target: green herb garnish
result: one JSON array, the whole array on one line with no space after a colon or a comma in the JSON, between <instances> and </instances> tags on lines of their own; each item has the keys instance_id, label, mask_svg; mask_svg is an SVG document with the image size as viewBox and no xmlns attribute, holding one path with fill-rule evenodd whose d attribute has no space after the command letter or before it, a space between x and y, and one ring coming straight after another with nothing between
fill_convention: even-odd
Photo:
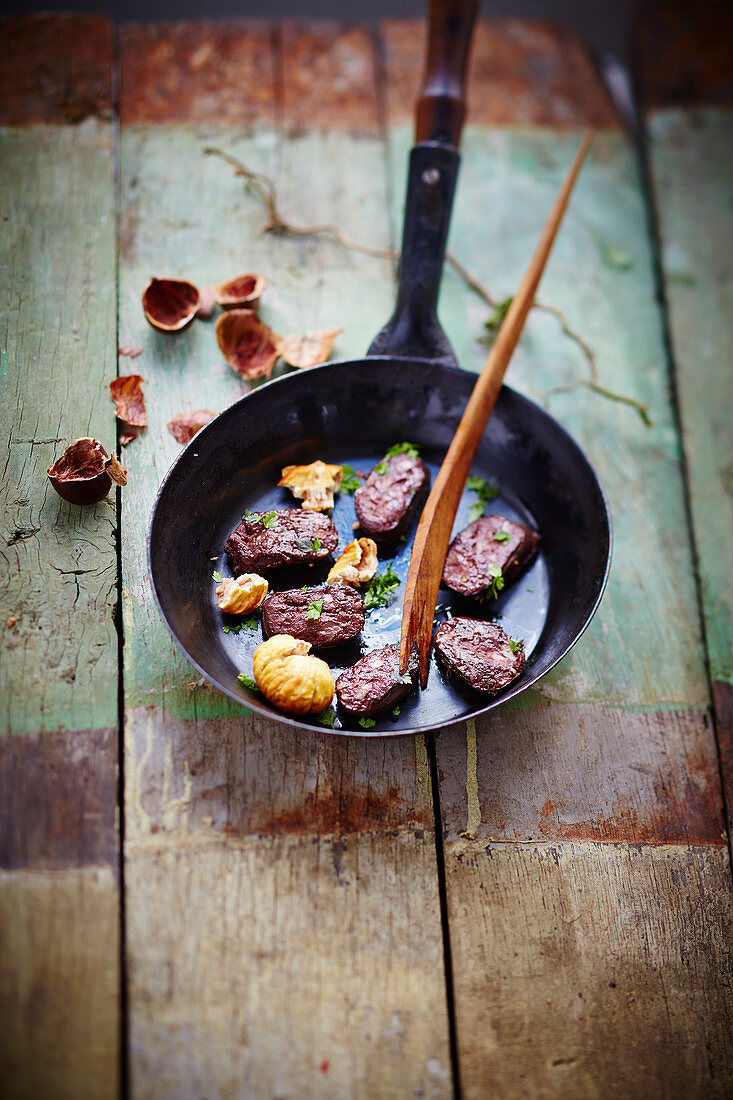
<instances>
[{"instance_id":1,"label":"green herb garnish","mask_svg":"<svg viewBox=\"0 0 733 1100\"><path fill-rule=\"evenodd\" d=\"M388 459L401 454L406 454L413 458L419 457L419 450L415 445L408 442L396 443L388 449L383 459L379 462L375 468L376 473L382 475L386 473L388 469Z\"/></svg>"},{"instance_id":2,"label":"green herb garnish","mask_svg":"<svg viewBox=\"0 0 733 1100\"><path fill-rule=\"evenodd\" d=\"M296 545L300 550L317 552L321 548L322 544L321 540L316 537L310 539L301 537L297 537L296 540Z\"/></svg>"},{"instance_id":3,"label":"green herb garnish","mask_svg":"<svg viewBox=\"0 0 733 1100\"><path fill-rule=\"evenodd\" d=\"M318 620L320 618L323 608L323 599L319 600L313 600L309 602L305 617L306 621Z\"/></svg>"},{"instance_id":4,"label":"green herb garnish","mask_svg":"<svg viewBox=\"0 0 733 1100\"><path fill-rule=\"evenodd\" d=\"M351 496L361 484L361 479L349 464L342 465L343 474L342 479L338 490Z\"/></svg>"},{"instance_id":5,"label":"green herb garnish","mask_svg":"<svg viewBox=\"0 0 733 1100\"><path fill-rule=\"evenodd\" d=\"M273 529L279 526L276 511L271 511L266 513L262 513L254 518L252 518L253 513L248 510L246 510L243 520L248 520L252 525L261 524L266 529Z\"/></svg>"},{"instance_id":6,"label":"green herb garnish","mask_svg":"<svg viewBox=\"0 0 733 1100\"><path fill-rule=\"evenodd\" d=\"M399 577L389 563L384 573L375 575L369 583L364 594L365 611L369 611L382 606L388 606L392 599L394 593L401 583Z\"/></svg>"},{"instance_id":7,"label":"green herb garnish","mask_svg":"<svg viewBox=\"0 0 733 1100\"><path fill-rule=\"evenodd\" d=\"M316 552L321 548L322 544L321 539L315 537L310 540L311 549Z\"/></svg>"},{"instance_id":8,"label":"green herb garnish","mask_svg":"<svg viewBox=\"0 0 733 1100\"><path fill-rule=\"evenodd\" d=\"M242 621L241 626L246 629L256 631L259 627L260 624L259 619L255 614L249 618Z\"/></svg>"},{"instance_id":9,"label":"green herb garnish","mask_svg":"<svg viewBox=\"0 0 733 1100\"><path fill-rule=\"evenodd\" d=\"M493 599L497 598L499 593L505 587L505 582L501 567L494 563L490 563L487 568L487 572L492 579L485 589L486 596Z\"/></svg>"},{"instance_id":10,"label":"green herb garnish","mask_svg":"<svg viewBox=\"0 0 733 1100\"><path fill-rule=\"evenodd\" d=\"M399 717L400 713L400 706L398 705L392 709L391 714L394 721Z\"/></svg>"},{"instance_id":11,"label":"green herb garnish","mask_svg":"<svg viewBox=\"0 0 733 1100\"><path fill-rule=\"evenodd\" d=\"M218 571L213 571L212 578L215 582L220 583L224 580L224 574Z\"/></svg>"},{"instance_id":12,"label":"green herb garnish","mask_svg":"<svg viewBox=\"0 0 733 1100\"><path fill-rule=\"evenodd\" d=\"M330 706L314 716L316 722L325 727L330 728L334 728L334 726L336 715L334 711Z\"/></svg>"},{"instance_id":13,"label":"green herb garnish","mask_svg":"<svg viewBox=\"0 0 733 1100\"><path fill-rule=\"evenodd\" d=\"M495 541L500 542L505 542L509 540L511 536L509 532L503 529L495 532L493 537Z\"/></svg>"},{"instance_id":14,"label":"green herb garnish","mask_svg":"<svg viewBox=\"0 0 733 1100\"><path fill-rule=\"evenodd\" d=\"M376 720L369 718L363 718L359 720L359 724L362 728L366 729L373 728L376 724Z\"/></svg>"},{"instance_id":15,"label":"green herb garnish","mask_svg":"<svg viewBox=\"0 0 733 1100\"><path fill-rule=\"evenodd\" d=\"M398 675L396 682L400 684L412 686L412 679L408 672L403 673L405 674Z\"/></svg>"},{"instance_id":16,"label":"green herb garnish","mask_svg":"<svg viewBox=\"0 0 733 1100\"><path fill-rule=\"evenodd\" d=\"M241 630L244 624L240 621L239 623L233 624L225 624L223 627L223 632L229 634L229 633L237 635Z\"/></svg>"},{"instance_id":17,"label":"green herb garnish","mask_svg":"<svg viewBox=\"0 0 733 1100\"><path fill-rule=\"evenodd\" d=\"M515 653L519 652L524 646L524 639L516 639L509 638L509 645L512 652Z\"/></svg>"},{"instance_id":18,"label":"green herb garnish","mask_svg":"<svg viewBox=\"0 0 733 1100\"><path fill-rule=\"evenodd\" d=\"M251 677L243 673L239 673L237 678L240 683L251 690L259 692L259 688L255 680Z\"/></svg>"},{"instance_id":19,"label":"green herb garnish","mask_svg":"<svg viewBox=\"0 0 733 1100\"><path fill-rule=\"evenodd\" d=\"M466 488L476 493L479 500L470 507L469 517L472 522L482 517L486 503L498 495L499 491L498 487L482 478L475 475L469 475L466 481Z\"/></svg>"}]
</instances>

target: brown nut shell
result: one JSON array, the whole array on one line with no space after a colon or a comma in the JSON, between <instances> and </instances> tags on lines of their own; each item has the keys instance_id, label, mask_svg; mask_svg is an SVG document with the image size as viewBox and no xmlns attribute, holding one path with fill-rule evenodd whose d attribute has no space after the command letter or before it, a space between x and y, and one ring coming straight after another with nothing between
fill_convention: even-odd
<instances>
[{"instance_id":1,"label":"brown nut shell","mask_svg":"<svg viewBox=\"0 0 733 1100\"><path fill-rule=\"evenodd\" d=\"M267 284L266 276L253 274L243 274L235 277L213 288L214 297L217 303L224 309L241 308L256 310L259 299Z\"/></svg>"},{"instance_id":2,"label":"brown nut shell","mask_svg":"<svg viewBox=\"0 0 733 1100\"><path fill-rule=\"evenodd\" d=\"M208 410L198 410L193 412L176 414L167 424L167 428L179 444L186 445L200 429L218 414Z\"/></svg>"},{"instance_id":3,"label":"brown nut shell","mask_svg":"<svg viewBox=\"0 0 733 1100\"><path fill-rule=\"evenodd\" d=\"M246 379L269 378L278 356L278 346L280 338L269 329L256 315L252 310L240 309L230 309L220 315L216 322L215 327L218 345L224 357L236 372Z\"/></svg>"},{"instance_id":4,"label":"brown nut shell","mask_svg":"<svg viewBox=\"0 0 733 1100\"><path fill-rule=\"evenodd\" d=\"M82 437L70 445L46 472L51 483L60 496L68 502L79 505L94 504L106 497L113 484L125 485L127 481L127 472L119 463L114 455L110 456L97 440L89 437Z\"/></svg>"},{"instance_id":5,"label":"brown nut shell","mask_svg":"<svg viewBox=\"0 0 733 1100\"><path fill-rule=\"evenodd\" d=\"M184 280L163 279L151 278L143 293L142 300L144 314L149 323L158 331L173 332L182 330L195 318L200 306L200 292L194 284Z\"/></svg>"}]
</instances>

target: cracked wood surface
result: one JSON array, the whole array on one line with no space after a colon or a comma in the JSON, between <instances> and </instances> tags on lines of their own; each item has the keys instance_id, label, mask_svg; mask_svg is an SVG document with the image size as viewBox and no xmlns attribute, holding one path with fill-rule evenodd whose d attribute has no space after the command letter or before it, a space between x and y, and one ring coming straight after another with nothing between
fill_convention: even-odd
<instances>
[{"instance_id":1,"label":"cracked wood surface","mask_svg":"<svg viewBox=\"0 0 733 1100\"><path fill-rule=\"evenodd\" d=\"M398 241L411 112L422 69L422 24L398 19L373 32L324 24L246 22L129 26L120 31L119 344L139 347L150 426L122 455L131 479L123 498L125 884L129 1087L133 1096L448 1096L453 1091L430 770L424 738L371 741L298 734L229 701L201 682L172 644L151 602L143 543L153 494L178 449L164 425L176 412L224 407L247 388L220 359L211 327L198 322L174 339L153 332L143 320L139 293L150 275L185 276L204 286L246 269L267 271L262 317L280 334L347 323L333 353L360 356L393 307L393 265L328 243L260 235L264 212L225 162L202 152L214 144L274 178L282 212L294 222L336 222L357 239L386 247ZM578 646L534 691L485 719L444 729L437 742L460 1082L465 1096L727 1096L733 1086L730 872L694 568L685 512L682 450L673 409L637 166L581 45L570 35L537 23L482 23L477 38L450 248L499 298L511 293L586 119L602 127L541 291L594 346L601 381L648 404L655 426L645 430L633 411L571 386L588 366L551 317L532 315L509 381L561 418L599 468L616 522L614 571L600 613ZM10 950L0 958L0 1010L14 1021L0 1042L12 1095L111 1095L115 1086L119 968L115 767L117 763L114 511L106 504L84 511L51 501L44 477L71 412L105 443L115 426L107 391L115 340L108 29L96 16L7 20L6 40L16 55L25 32L43 50L4 84L3 175L12 181L11 312L2 347L3 409L17 441L5 553L13 556L9 592L24 612L10 632L1 670L11 734L0 739L0 919L10 931ZM464 367L479 369L485 306L448 270L443 281L440 314ZM48 310L48 282L63 286L81 320L63 328ZM59 568L52 602L37 577L41 550ZM51 631L60 621L71 643L51 648ZM676 146L666 176L689 167ZM38 371L19 373L20 355L37 356ZM708 645L719 620L706 604Z\"/></svg>"},{"instance_id":2,"label":"cracked wood surface","mask_svg":"<svg viewBox=\"0 0 733 1100\"><path fill-rule=\"evenodd\" d=\"M117 602L116 513L114 498L84 509L62 502L47 480L46 469L73 439L91 434L113 451L117 427L106 385L115 372L116 307L113 133L110 121L112 28L103 17L12 18L0 24L4 60L0 80L0 188L3 228L0 340L0 406L4 431L2 559L0 587L2 729L0 733L0 851L0 1076L5 1096L109 1097L117 1088L119 1039L119 917L117 804L118 756L117 714L118 660L114 616Z\"/></svg>"}]
</instances>

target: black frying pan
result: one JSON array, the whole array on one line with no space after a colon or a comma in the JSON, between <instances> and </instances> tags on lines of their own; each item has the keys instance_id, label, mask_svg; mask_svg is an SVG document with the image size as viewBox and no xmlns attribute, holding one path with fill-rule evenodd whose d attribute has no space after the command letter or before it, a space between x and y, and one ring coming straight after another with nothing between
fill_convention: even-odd
<instances>
[{"instance_id":1,"label":"black frying pan","mask_svg":"<svg viewBox=\"0 0 733 1100\"><path fill-rule=\"evenodd\" d=\"M262 639L260 631L223 632L230 619L217 609L212 569L228 573L222 546L245 512L292 506L292 496L277 487L282 467L320 459L367 472L393 443L406 440L416 443L433 476L442 462L476 379L459 368L435 312L459 157L455 149L463 117L462 92L475 0L441 0L432 4L427 80L418 108L417 145L411 152L398 298L395 313L362 360L327 364L267 383L234 404L203 428L174 463L160 489L151 518L148 543L149 567L154 596L174 640L206 679L235 700L298 727L323 729L319 722L289 719L237 681L239 672L251 675L253 651ZM541 535L541 552L532 567L483 610L442 589L438 605L452 613L497 618L512 637L524 639L528 665L510 688L492 699L448 680L433 660L427 689L408 696L396 718L389 714L368 729L344 722L344 732L365 736L404 734L431 729L485 712L534 685L578 640L597 608L608 576L611 542L609 513L597 477L584 454L561 426L536 405L504 385L475 458L473 472L501 487L489 510L534 526ZM391 606L369 614L359 643L322 653L336 676L367 650L399 640L402 606L399 590ZM271 590L323 582L327 565L271 574ZM341 493L333 512L341 548L354 537L354 499ZM380 550L404 582L409 564L410 541ZM466 491L456 518L455 532L465 526L475 495Z\"/></svg>"}]
</instances>

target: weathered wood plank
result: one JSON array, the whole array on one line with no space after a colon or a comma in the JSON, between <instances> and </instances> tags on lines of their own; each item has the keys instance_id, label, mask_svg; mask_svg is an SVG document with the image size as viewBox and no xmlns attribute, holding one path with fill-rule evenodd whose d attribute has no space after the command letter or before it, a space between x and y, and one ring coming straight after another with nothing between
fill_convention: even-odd
<instances>
[{"instance_id":1,"label":"weathered wood plank","mask_svg":"<svg viewBox=\"0 0 733 1100\"><path fill-rule=\"evenodd\" d=\"M140 345L150 427L125 453L138 490L123 513L123 568L126 632L126 880L132 1088L136 1095L191 1095L397 1096L416 1089L434 1097L450 1094L450 1062L429 768L423 739L352 743L329 735L300 737L287 727L260 719L200 684L174 649L150 601L143 539L157 484L178 448L164 427L174 412L201 407L221 408L248 388L220 359L211 327L198 322L178 338L164 339L145 326L138 296L151 273L187 275L203 285L244 270L264 271L271 281L261 305L262 317L280 333L346 325L335 352L359 355L391 309L391 265L345 251L334 243L260 236L264 212L223 160L202 154L203 145L217 145L275 180L283 213L299 224L334 220L358 237L368 231L388 242L385 151L378 129L374 47L368 34L292 24L271 35L272 51L259 59L260 97L247 131L230 126L226 108L217 124L215 85L192 78L187 109L200 125L176 125L178 106L168 120L127 110L126 82L153 70L161 87L192 71L186 42L207 54L207 27L175 31L167 58L158 52L166 31L122 32L122 68L120 342ZM230 56L250 57L246 31L231 31ZM332 74L317 96L307 67ZM306 129L317 97L318 118Z\"/></svg>"},{"instance_id":2,"label":"weathered wood plank","mask_svg":"<svg viewBox=\"0 0 733 1100\"><path fill-rule=\"evenodd\" d=\"M106 386L115 371L115 240L113 132L110 120L112 33L110 21L98 16L41 16L9 19L0 24L4 60L0 80L0 187L3 227L0 291L5 307L0 325L0 413L5 430L0 618L4 633L1 665L0 802L2 809L0 896L0 994L4 1024L0 1043L5 1096L111 1096L117 1089L119 1039L119 938L118 843L116 814L117 754L116 512L113 498L86 509L65 504L52 490L45 471L67 444L82 435L96 435L110 451L115 448L115 417Z\"/></svg>"},{"instance_id":3,"label":"weathered wood plank","mask_svg":"<svg viewBox=\"0 0 733 1100\"><path fill-rule=\"evenodd\" d=\"M590 704L538 703L526 710L512 711L506 708L446 732L440 736L441 800L445 835L451 842L459 839L538 841L582 840L658 844L679 843L720 846L726 837L717 758L709 713L692 711L632 712Z\"/></svg>"},{"instance_id":4,"label":"weathered wood plank","mask_svg":"<svg viewBox=\"0 0 733 1100\"><path fill-rule=\"evenodd\" d=\"M447 859L447 875L462 1087L467 1100L493 1095L511 1100L515 1097L573 1098L728 1097L733 1089L731 933L730 869L726 849L568 843L533 845L491 844Z\"/></svg>"},{"instance_id":5,"label":"weathered wood plank","mask_svg":"<svg viewBox=\"0 0 733 1100\"><path fill-rule=\"evenodd\" d=\"M117 1035L119 1027L119 974L117 944L119 923L119 895L114 871L108 866L59 871L0 871L0 924L2 940L0 955L0 1074L3 1096L13 1100L33 1100L41 1096L72 1100L107 1100L117 1094Z\"/></svg>"},{"instance_id":6,"label":"weathered wood plank","mask_svg":"<svg viewBox=\"0 0 733 1100\"><path fill-rule=\"evenodd\" d=\"M729 60L733 13L720 5L700 4L694 18L679 4L660 4L646 10L637 29L637 56L647 130L650 176L655 206L685 460L705 626L705 634L721 758L731 821L733 817L733 585L729 565L733 550L733 509L731 505L733 457L733 390L730 381L733 341L730 319L733 308L729 255L733 221L730 198L733 185L733 92Z\"/></svg>"}]
</instances>

